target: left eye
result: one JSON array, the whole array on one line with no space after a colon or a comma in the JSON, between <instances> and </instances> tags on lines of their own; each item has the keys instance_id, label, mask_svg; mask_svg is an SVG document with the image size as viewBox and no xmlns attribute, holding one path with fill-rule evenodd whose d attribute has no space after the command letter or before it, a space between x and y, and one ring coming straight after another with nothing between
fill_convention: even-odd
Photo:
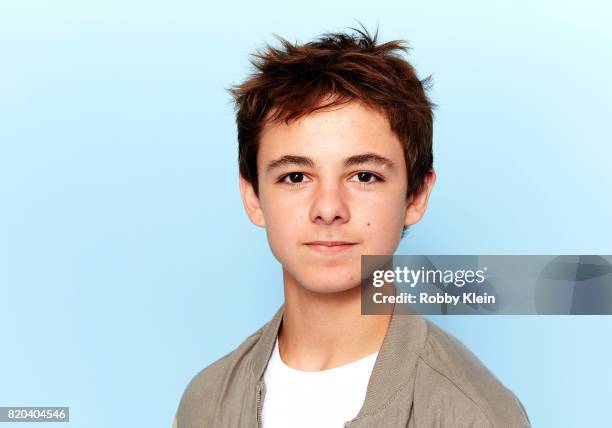
<instances>
[{"instance_id":1,"label":"left eye","mask_svg":"<svg viewBox=\"0 0 612 428\"><path fill-rule=\"evenodd\" d=\"M364 183L371 183L379 180L381 179L374 174L369 172L360 172L356 174L352 177L356 177L359 182ZM350 180L353 181L355 180Z\"/></svg>"}]
</instances>

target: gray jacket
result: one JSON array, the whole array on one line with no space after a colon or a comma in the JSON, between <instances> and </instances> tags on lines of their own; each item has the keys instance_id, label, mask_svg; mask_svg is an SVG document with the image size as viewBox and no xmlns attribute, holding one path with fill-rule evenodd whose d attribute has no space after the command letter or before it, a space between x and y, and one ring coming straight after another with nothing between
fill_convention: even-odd
<instances>
[{"instance_id":1,"label":"gray jacket","mask_svg":"<svg viewBox=\"0 0 612 428\"><path fill-rule=\"evenodd\" d=\"M521 403L460 341L420 315L393 315L370 377L363 406L355 418L343 425L352 428L375 427L530 427L529 420ZM180 428L227 427L252 428L261 427L261 409L265 394L263 374L272 351L281 322L284 309L284 304L269 322L249 337L236 349L198 373L188 385L180 401L173 426Z\"/></svg>"}]
</instances>

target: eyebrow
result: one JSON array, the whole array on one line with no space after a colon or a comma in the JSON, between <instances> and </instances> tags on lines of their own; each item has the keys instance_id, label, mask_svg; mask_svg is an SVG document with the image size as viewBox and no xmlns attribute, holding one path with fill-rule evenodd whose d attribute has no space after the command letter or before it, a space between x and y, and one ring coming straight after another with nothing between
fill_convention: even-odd
<instances>
[{"instance_id":1,"label":"eyebrow","mask_svg":"<svg viewBox=\"0 0 612 428\"><path fill-rule=\"evenodd\" d=\"M369 152L363 154L352 156L345 160L344 165L346 167L365 164L369 163L387 167L387 168L392 169L395 167L395 163L391 160L387 158L374 153Z\"/></svg>"},{"instance_id":2,"label":"eyebrow","mask_svg":"<svg viewBox=\"0 0 612 428\"><path fill-rule=\"evenodd\" d=\"M374 153L369 152L362 154L356 155L349 157L344 160L344 167L356 166L370 163L371 164L377 164L381 166L384 166L390 169L394 169L395 163L387 158ZM270 162L267 167L267 171L270 172L278 168L288 166L297 166L314 167L315 163L311 158L294 155L285 155Z\"/></svg>"},{"instance_id":3,"label":"eyebrow","mask_svg":"<svg viewBox=\"0 0 612 428\"><path fill-rule=\"evenodd\" d=\"M285 155L272 161L268 164L267 171L270 172L278 168L291 165L313 167L315 165L311 158L293 155Z\"/></svg>"}]
</instances>

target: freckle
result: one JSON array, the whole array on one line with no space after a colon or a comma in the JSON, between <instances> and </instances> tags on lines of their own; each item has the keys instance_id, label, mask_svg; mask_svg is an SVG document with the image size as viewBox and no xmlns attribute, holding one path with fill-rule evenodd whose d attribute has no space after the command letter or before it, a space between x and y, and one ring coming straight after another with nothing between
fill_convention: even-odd
<instances>
[{"instance_id":1,"label":"freckle","mask_svg":"<svg viewBox=\"0 0 612 428\"><path fill-rule=\"evenodd\" d=\"M370 223L368 221L367 226L370 226Z\"/></svg>"}]
</instances>

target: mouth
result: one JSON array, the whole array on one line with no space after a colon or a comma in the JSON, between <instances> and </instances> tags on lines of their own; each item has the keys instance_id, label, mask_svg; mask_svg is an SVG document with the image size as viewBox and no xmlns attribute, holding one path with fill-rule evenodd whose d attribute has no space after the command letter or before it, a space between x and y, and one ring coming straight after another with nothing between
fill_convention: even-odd
<instances>
[{"instance_id":1,"label":"mouth","mask_svg":"<svg viewBox=\"0 0 612 428\"><path fill-rule=\"evenodd\" d=\"M337 253L345 251L353 247L356 243L352 242L340 241L313 241L305 243L306 246L313 250L317 252L324 253Z\"/></svg>"}]
</instances>

